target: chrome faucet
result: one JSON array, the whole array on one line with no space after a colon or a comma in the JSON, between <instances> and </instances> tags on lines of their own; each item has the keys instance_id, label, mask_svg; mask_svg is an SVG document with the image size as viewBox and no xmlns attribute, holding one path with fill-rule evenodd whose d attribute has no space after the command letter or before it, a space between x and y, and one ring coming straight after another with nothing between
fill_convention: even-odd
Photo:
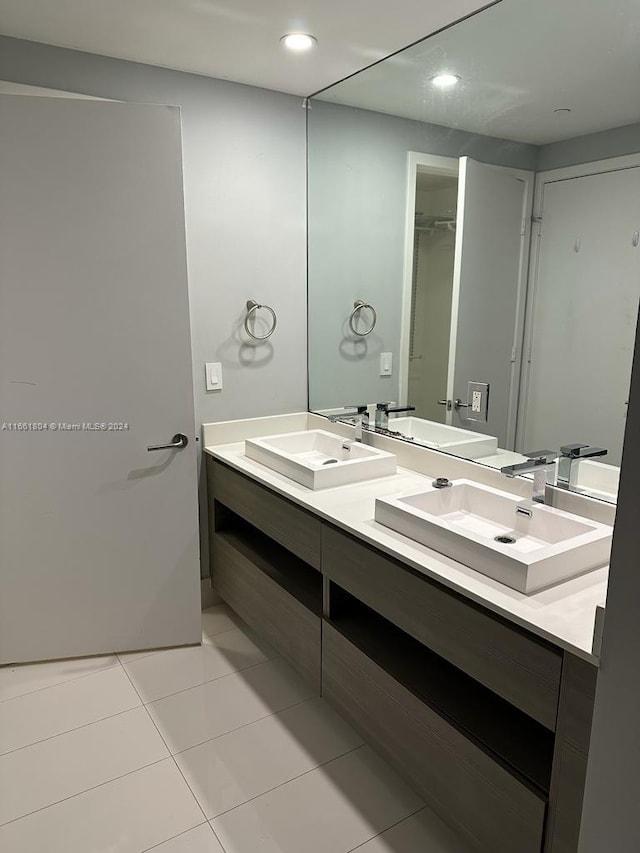
<instances>
[{"instance_id":1,"label":"chrome faucet","mask_svg":"<svg viewBox=\"0 0 640 853\"><path fill-rule=\"evenodd\" d=\"M389 430L389 414L394 414L398 413L415 411L415 406L395 407L389 402L380 402L376 404L375 425L376 430Z\"/></svg>"},{"instance_id":2,"label":"chrome faucet","mask_svg":"<svg viewBox=\"0 0 640 853\"><path fill-rule=\"evenodd\" d=\"M558 485L567 488L571 483L571 476L573 464L576 460L606 456L608 451L604 448L581 444L569 444L561 447L558 468Z\"/></svg>"},{"instance_id":3,"label":"chrome faucet","mask_svg":"<svg viewBox=\"0 0 640 853\"><path fill-rule=\"evenodd\" d=\"M355 442L362 442L363 436L363 427L368 429L369 423L369 413L367 405L359 405L355 406L348 406L344 409L354 408L354 411L347 411L342 414L335 414L328 416L331 423L341 422L353 422L355 429Z\"/></svg>"},{"instance_id":4,"label":"chrome faucet","mask_svg":"<svg viewBox=\"0 0 640 853\"><path fill-rule=\"evenodd\" d=\"M526 461L502 467L499 471L511 479L520 474L534 473L532 501L539 503L545 503L546 485L555 485L555 478L557 455L554 451L542 450L523 454L527 457Z\"/></svg>"}]
</instances>

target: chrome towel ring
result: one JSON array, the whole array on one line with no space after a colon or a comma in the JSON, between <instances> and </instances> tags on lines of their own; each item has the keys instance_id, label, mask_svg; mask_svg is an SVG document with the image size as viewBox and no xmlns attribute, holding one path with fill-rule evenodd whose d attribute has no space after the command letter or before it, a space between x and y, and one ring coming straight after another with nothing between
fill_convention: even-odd
<instances>
[{"instance_id":1,"label":"chrome towel ring","mask_svg":"<svg viewBox=\"0 0 640 853\"><path fill-rule=\"evenodd\" d=\"M349 325L352 331L355 335L363 337L368 335L372 332L376 325L377 319L377 314L374 308L370 304L361 300L354 301L354 306L349 318ZM370 326L364 331L358 331L355 325L356 317L362 309L369 309L372 314L372 321Z\"/></svg>"},{"instance_id":2,"label":"chrome towel ring","mask_svg":"<svg viewBox=\"0 0 640 853\"><path fill-rule=\"evenodd\" d=\"M269 306L256 303L253 299L246 302L247 312L244 321L244 327L247 334L254 340L261 341L268 339L272 335L276 328L277 322L277 317L275 311ZM251 317L260 309L264 309L271 314L272 322L270 329L263 335L256 335L250 328L249 324Z\"/></svg>"}]
</instances>

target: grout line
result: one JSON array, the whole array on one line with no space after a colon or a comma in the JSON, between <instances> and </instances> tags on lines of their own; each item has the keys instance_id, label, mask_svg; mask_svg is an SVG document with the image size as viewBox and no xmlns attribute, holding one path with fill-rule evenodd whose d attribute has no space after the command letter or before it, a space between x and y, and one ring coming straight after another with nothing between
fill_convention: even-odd
<instances>
[{"instance_id":1,"label":"grout line","mask_svg":"<svg viewBox=\"0 0 640 853\"><path fill-rule=\"evenodd\" d=\"M276 660L282 660L281 656L276 656L272 658L267 658L258 662L239 669L234 670L214 677L190 686L186 687L163 696L152 699L146 702L141 698L145 707L173 696L198 688L215 681L242 673L254 668ZM123 664L123 669L124 667L126 672L126 665Z\"/></svg>"},{"instance_id":2,"label":"grout line","mask_svg":"<svg viewBox=\"0 0 640 853\"><path fill-rule=\"evenodd\" d=\"M177 769L184 781L194 800L201 812L206 822L209 820L206 815L202 806L199 800L190 784L182 770L178 764L173 754L171 757Z\"/></svg>"},{"instance_id":3,"label":"grout line","mask_svg":"<svg viewBox=\"0 0 640 853\"><path fill-rule=\"evenodd\" d=\"M223 811L208 820L212 822L223 816L243 807L267 794L279 789L296 781L330 764L367 746L365 742L355 747L354 747L295 776L288 780L258 794L237 805Z\"/></svg>"},{"instance_id":4,"label":"grout line","mask_svg":"<svg viewBox=\"0 0 640 853\"><path fill-rule=\"evenodd\" d=\"M426 803L417 810L407 815L403 818L387 827L380 832L375 834L355 847L350 849L347 853L355 853L370 842L403 823L427 808Z\"/></svg>"},{"instance_id":5,"label":"grout line","mask_svg":"<svg viewBox=\"0 0 640 853\"><path fill-rule=\"evenodd\" d=\"M132 774L165 761L171 760L171 755L156 760L121 775L92 786L83 790L41 807L27 813L11 819L0 824L0 828L2 828L16 822L24 819L40 812L54 807L62 803L83 795L90 791L95 790L120 780Z\"/></svg>"},{"instance_id":6,"label":"grout line","mask_svg":"<svg viewBox=\"0 0 640 853\"><path fill-rule=\"evenodd\" d=\"M209 823L206 821L195 825L175 835L165 839L162 841L155 844L151 847L146 848L138 853L149 853L149 851L152 851L171 841L181 837L194 830Z\"/></svg>"},{"instance_id":7,"label":"grout line","mask_svg":"<svg viewBox=\"0 0 640 853\"><path fill-rule=\"evenodd\" d=\"M0 754L0 763L4 757L54 739L71 733L90 726L131 712L144 707L141 701L140 704L104 716L56 733L40 739L9 750Z\"/></svg>"},{"instance_id":8,"label":"grout line","mask_svg":"<svg viewBox=\"0 0 640 853\"><path fill-rule=\"evenodd\" d=\"M171 754L175 756L182 755L190 750L198 748L206 744L217 740L228 735L241 730L264 720L272 716L276 716L308 702L315 700L322 697L313 696L293 703L282 708L277 711L272 711L241 725L228 730L187 747Z\"/></svg>"},{"instance_id":9,"label":"grout line","mask_svg":"<svg viewBox=\"0 0 640 853\"><path fill-rule=\"evenodd\" d=\"M74 677L50 684L12 696L0 700L0 704L24 697L25 696L65 684L107 671L114 668L120 664L117 654L114 652L103 657L114 657L116 662L107 666ZM33 662L38 664L51 663L58 661ZM16 666L28 666L33 664L27 663L25 664L19 664ZM72 659L62 659L65 660L78 660L77 657ZM0 668L1 673L4 666ZM78 658L81 660L86 658ZM8 667L12 665L5 665Z\"/></svg>"},{"instance_id":10,"label":"grout line","mask_svg":"<svg viewBox=\"0 0 640 853\"><path fill-rule=\"evenodd\" d=\"M217 841L223 853L227 853L227 849L223 844L219 836L216 831L212 825L211 821L209 821L209 825L213 834Z\"/></svg>"},{"instance_id":11,"label":"grout line","mask_svg":"<svg viewBox=\"0 0 640 853\"><path fill-rule=\"evenodd\" d=\"M170 757L188 788L203 816L206 822L208 819L199 801L185 776L177 762L164 736L160 730L156 722L150 713L147 707L143 704L144 710L165 746L168 752ZM127 677L131 683L133 688L140 697L140 695L133 681L127 672Z\"/></svg>"}]
</instances>

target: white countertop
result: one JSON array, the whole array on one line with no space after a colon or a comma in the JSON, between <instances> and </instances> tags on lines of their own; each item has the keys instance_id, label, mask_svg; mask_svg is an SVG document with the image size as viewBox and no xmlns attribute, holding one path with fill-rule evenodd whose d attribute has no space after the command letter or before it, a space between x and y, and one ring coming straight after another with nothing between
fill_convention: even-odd
<instances>
[{"instance_id":1,"label":"white countertop","mask_svg":"<svg viewBox=\"0 0 640 853\"><path fill-rule=\"evenodd\" d=\"M376 497L389 496L429 485L438 472L429 477L399 466L396 475L356 484L316 491L310 490L244 456L244 441L221 444L209 444L204 451L332 524L408 564L413 568L553 644L595 664L600 659L592 652L596 607L604 605L606 598L608 568L601 568L531 595L524 595L393 531L374 521L374 507Z\"/></svg>"}]
</instances>

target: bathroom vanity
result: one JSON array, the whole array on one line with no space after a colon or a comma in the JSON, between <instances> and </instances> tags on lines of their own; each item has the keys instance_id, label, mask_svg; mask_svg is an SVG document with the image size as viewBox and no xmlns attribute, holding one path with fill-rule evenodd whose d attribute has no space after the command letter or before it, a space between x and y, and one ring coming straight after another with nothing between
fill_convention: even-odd
<instances>
[{"instance_id":1,"label":"bathroom vanity","mask_svg":"<svg viewBox=\"0 0 640 853\"><path fill-rule=\"evenodd\" d=\"M576 853L598 661L591 651L595 606L605 600L606 568L531 596L520 594L374 522L374 500L413 488L428 478L405 469L372 481L313 491L245 456L243 442L210 446L205 433L212 581L220 596L267 640L399 770L432 807L476 849L485 853Z\"/></svg>"}]
</instances>

